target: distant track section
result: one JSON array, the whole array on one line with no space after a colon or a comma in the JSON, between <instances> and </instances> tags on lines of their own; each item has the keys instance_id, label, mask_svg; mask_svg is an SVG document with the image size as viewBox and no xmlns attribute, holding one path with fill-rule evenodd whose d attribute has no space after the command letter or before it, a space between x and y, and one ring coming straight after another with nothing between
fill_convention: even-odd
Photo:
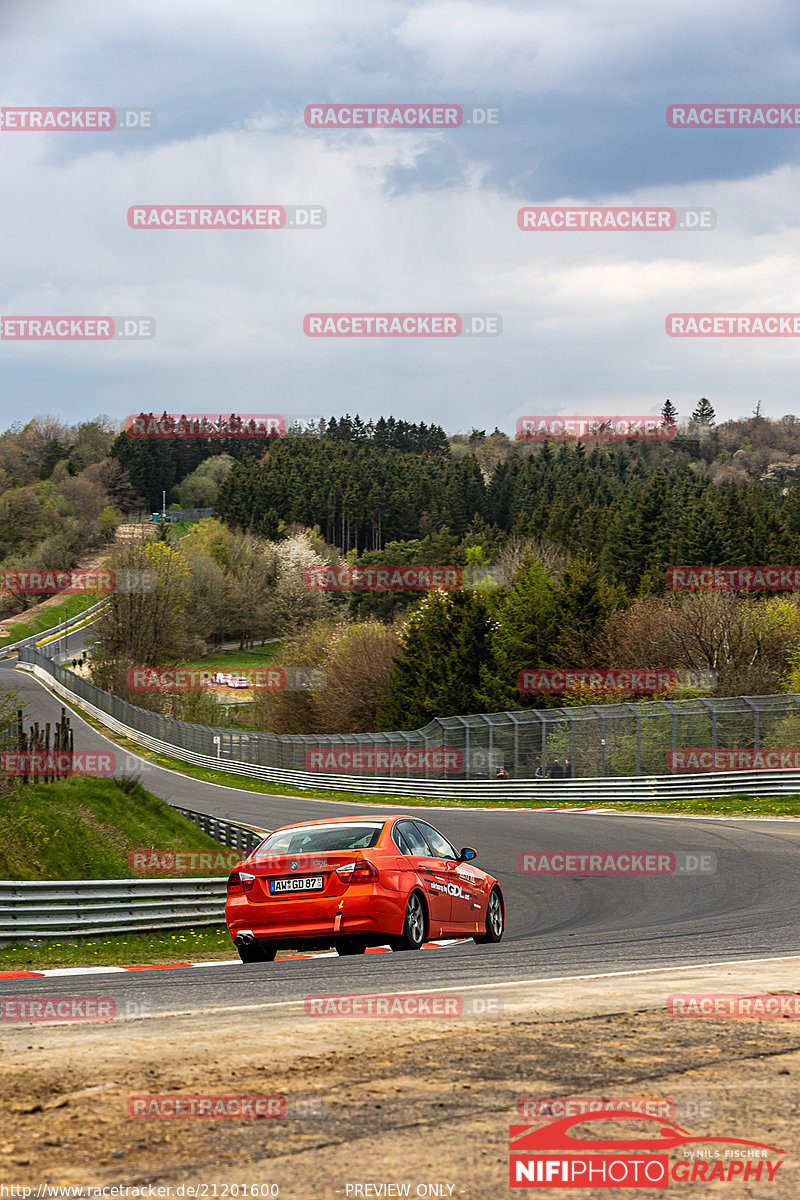
<instances>
[{"instance_id":1,"label":"distant track section","mask_svg":"<svg viewBox=\"0 0 800 1200\"><path fill-rule=\"evenodd\" d=\"M237 730L220 731L216 755L191 749L168 737L171 731L188 730L205 739L212 731L141 710L79 679L30 646L20 651L20 662L31 666L33 674L65 699L88 712L108 728L151 750L199 766L303 789L311 788L362 794L382 794L483 802L516 800L567 801L576 806L603 805L613 801L650 802L739 795L778 796L800 792L800 770L716 772L712 773L547 780L496 780L464 782L393 776L389 777L319 773L281 769L235 758L235 747L248 748L248 734ZM119 716L107 711L115 707ZM223 756L223 735L226 743Z\"/></svg>"}]
</instances>

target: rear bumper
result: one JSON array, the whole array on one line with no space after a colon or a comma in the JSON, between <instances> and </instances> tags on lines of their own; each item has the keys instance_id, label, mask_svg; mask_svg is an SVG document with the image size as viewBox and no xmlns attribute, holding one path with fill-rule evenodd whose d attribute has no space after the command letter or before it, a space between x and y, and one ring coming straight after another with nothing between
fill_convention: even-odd
<instances>
[{"instance_id":1,"label":"rear bumper","mask_svg":"<svg viewBox=\"0 0 800 1200\"><path fill-rule=\"evenodd\" d=\"M401 934L405 915L405 900L397 894L360 889L354 889L335 899L295 897L272 902L251 903L245 896L234 896L226 902L226 920L231 937L235 939L240 929L251 930L256 939L294 946L307 941L330 944L344 936L362 935L368 940L380 939Z\"/></svg>"}]
</instances>

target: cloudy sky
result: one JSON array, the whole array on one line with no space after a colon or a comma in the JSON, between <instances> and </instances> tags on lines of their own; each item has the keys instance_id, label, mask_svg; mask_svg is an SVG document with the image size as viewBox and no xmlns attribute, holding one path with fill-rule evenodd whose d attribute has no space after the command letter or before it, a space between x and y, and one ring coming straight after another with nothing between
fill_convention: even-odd
<instances>
[{"instance_id":1,"label":"cloudy sky","mask_svg":"<svg viewBox=\"0 0 800 1200\"><path fill-rule=\"evenodd\" d=\"M380 416L440 422L449 433L498 426L510 433L522 414L654 414L670 396L683 418L705 394L721 418L748 414L759 399L765 416L794 412L800 338L668 338L664 323L668 312L800 312L798 129L672 129L666 122L667 105L684 103L800 103L800 10L791 3L583 0L536 3L356 0L135 0L0 0L0 106L129 106L157 111L154 131L0 132L2 255L0 315L149 315L158 329L153 340L99 343L0 340L0 427L48 411L71 421L151 410ZM711 206L717 214L716 230L685 232L520 232L516 222L521 205ZM422 312L499 313L504 331L494 338L309 338L302 327L309 312ZM314 104L430 102L500 107L503 124L489 128L317 130L305 126L304 107ZM128 207L166 204L324 205L328 224L316 230L130 229Z\"/></svg>"}]
</instances>

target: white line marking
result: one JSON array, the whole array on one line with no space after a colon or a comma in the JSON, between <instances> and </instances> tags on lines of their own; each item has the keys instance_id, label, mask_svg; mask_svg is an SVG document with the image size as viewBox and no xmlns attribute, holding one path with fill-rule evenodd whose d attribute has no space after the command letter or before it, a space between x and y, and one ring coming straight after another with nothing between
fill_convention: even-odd
<instances>
[{"instance_id":1,"label":"white line marking","mask_svg":"<svg viewBox=\"0 0 800 1200\"><path fill-rule=\"evenodd\" d=\"M106 966L76 967L72 968L48 969L37 974L53 977L62 976L87 975L87 974L126 973L126 967L108 965ZM2 972L0 972L0 978L2 978Z\"/></svg>"},{"instance_id":2,"label":"white line marking","mask_svg":"<svg viewBox=\"0 0 800 1200\"><path fill-rule=\"evenodd\" d=\"M410 988L403 991L354 993L346 994L390 997L400 994L423 995L517 987L532 984L549 984L600 979L610 979L649 975L668 974L714 968L729 967L763 963L800 961L800 955L696 964L678 967L663 967L561 977L547 977L501 983L467 985L458 987ZM255 1011L279 1008L292 1008L304 1005L304 1000L299 1000L198 1009L180 1010L137 1016L128 1019L157 1019Z\"/></svg>"},{"instance_id":3,"label":"white line marking","mask_svg":"<svg viewBox=\"0 0 800 1200\"><path fill-rule=\"evenodd\" d=\"M139 974L149 971L230 966L242 966L239 957L228 960L209 960L200 962L167 964L117 966L113 965L35 970L25 974L38 978L116 973ZM277 959L278 962L306 960L324 958L339 957L336 950L327 952L313 953L301 953ZM439 939L423 945L422 949L427 950L459 944L471 939L465 938ZM389 946L371 948L373 953L392 953ZM17 972L0 972L0 980L13 977Z\"/></svg>"}]
</instances>

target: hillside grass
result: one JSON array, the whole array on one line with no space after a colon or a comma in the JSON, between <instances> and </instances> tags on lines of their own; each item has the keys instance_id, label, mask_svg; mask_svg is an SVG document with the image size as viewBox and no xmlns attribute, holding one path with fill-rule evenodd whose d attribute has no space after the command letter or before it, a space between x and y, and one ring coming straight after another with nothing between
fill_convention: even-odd
<instances>
[{"instance_id":1,"label":"hillside grass","mask_svg":"<svg viewBox=\"0 0 800 1200\"><path fill-rule=\"evenodd\" d=\"M230 852L132 779L103 779L80 777L47 784L17 784L11 795L0 798L0 877L9 880L48 880L176 877L164 870L138 875L127 862L127 852L134 848L212 851L215 858ZM150 932L44 938L0 946L0 973L60 967L173 963L222 958L239 961L226 928L220 903L220 924ZM181 876L227 874L229 864L218 870L201 869L181 872Z\"/></svg>"},{"instance_id":2,"label":"hillside grass","mask_svg":"<svg viewBox=\"0 0 800 1200\"><path fill-rule=\"evenodd\" d=\"M20 618L11 618L12 623L8 625L8 618L2 621L3 626L8 626L8 632L0 636L0 650L17 641L57 627L59 621L63 616L63 611L66 606L68 618L76 616L99 601L103 596L96 594L81 593L64 596L63 602L49 606L28 620L24 619L24 614L20 614Z\"/></svg>"},{"instance_id":3,"label":"hillside grass","mask_svg":"<svg viewBox=\"0 0 800 1200\"><path fill-rule=\"evenodd\" d=\"M170 850L227 850L164 802L148 792L136 780L77 777L49 783L16 784L11 794L0 799L0 877L9 880L55 880L139 877L126 860L129 850L143 847Z\"/></svg>"},{"instance_id":4,"label":"hillside grass","mask_svg":"<svg viewBox=\"0 0 800 1200\"><path fill-rule=\"evenodd\" d=\"M201 671L217 671L231 673L245 674L249 671L268 668L278 649L277 643L265 645L259 652L234 650L228 651L220 650L198 659L180 663L180 669L193 669Z\"/></svg>"}]
</instances>

